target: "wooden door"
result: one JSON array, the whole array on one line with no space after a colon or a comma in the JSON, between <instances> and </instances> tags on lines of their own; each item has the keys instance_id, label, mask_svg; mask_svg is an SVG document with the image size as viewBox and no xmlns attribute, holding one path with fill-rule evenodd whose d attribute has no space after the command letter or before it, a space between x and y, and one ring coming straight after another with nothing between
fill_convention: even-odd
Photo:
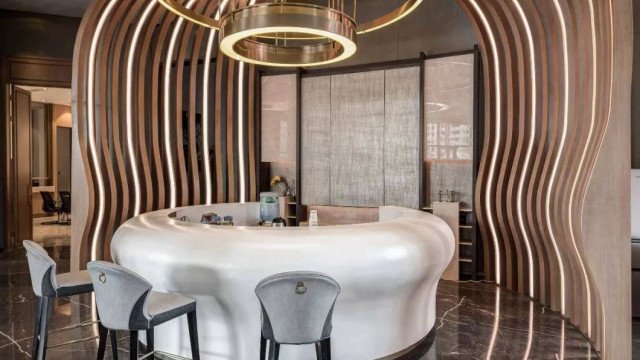
<instances>
[{"instance_id":1,"label":"wooden door","mask_svg":"<svg viewBox=\"0 0 640 360\"><path fill-rule=\"evenodd\" d=\"M11 196L15 215L13 223L12 235L9 241L8 247L11 248L19 244L26 239L32 239L32 211L31 194L32 190L31 137L31 98L30 93L24 90L14 87L12 92L13 118L13 137L14 141L13 154L13 178L14 190Z\"/></svg>"}]
</instances>

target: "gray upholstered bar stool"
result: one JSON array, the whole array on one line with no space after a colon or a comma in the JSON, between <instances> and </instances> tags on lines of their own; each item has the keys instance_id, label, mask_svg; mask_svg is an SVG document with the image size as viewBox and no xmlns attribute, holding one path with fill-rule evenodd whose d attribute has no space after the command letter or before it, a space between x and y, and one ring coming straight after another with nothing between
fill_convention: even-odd
<instances>
[{"instance_id":1,"label":"gray upholstered bar stool","mask_svg":"<svg viewBox=\"0 0 640 360\"><path fill-rule=\"evenodd\" d=\"M34 292L38 299L38 303L36 311L31 358L42 360L46 358L46 349L50 322L52 314L53 300L59 297L77 295L85 293L89 293L93 291L93 286L90 275L87 271L82 271L59 274L56 274L56 263L41 246L29 240L25 240L22 244L26 250L32 286ZM115 345L115 338L112 338L112 345Z\"/></svg>"},{"instance_id":2,"label":"gray upholstered bar stool","mask_svg":"<svg viewBox=\"0 0 640 360\"><path fill-rule=\"evenodd\" d=\"M172 293L164 293L152 291L152 285L139 275L118 265L102 261L89 262L87 266L93 283L98 312L103 326L111 331L123 330L130 332L130 359L137 359L138 351L138 331L146 331L147 339L147 345L149 352L154 352L154 342L153 333L154 327L183 315L187 315L190 342L193 360L200 360L199 352L196 310L196 301L188 297ZM106 341L107 331L100 334L100 349L104 349ZM104 350L98 353L100 359L104 358Z\"/></svg>"},{"instance_id":3,"label":"gray upholstered bar stool","mask_svg":"<svg viewBox=\"0 0 640 360\"><path fill-rule=\"evenodd\" d=\"M260 350L260 359L265 360L267 340L269 341L269 360L275 360L279 358L280 344L291 345L316 344L316 356L318 360L331 360L330 340L332 325L332 316L336 299L340 292L340 286L336 281L327 275L315 272L288 272L274 275L263 279L256 287L255 292L260 302L262 309L262 328Z\"/></svg>"}]
</instances>

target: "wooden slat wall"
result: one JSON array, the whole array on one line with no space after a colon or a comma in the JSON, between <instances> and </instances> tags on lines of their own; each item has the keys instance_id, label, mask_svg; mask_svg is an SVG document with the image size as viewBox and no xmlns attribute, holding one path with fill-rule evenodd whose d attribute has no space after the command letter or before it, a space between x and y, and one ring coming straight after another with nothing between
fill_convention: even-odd
<instances>
[{"instance_id":1,"label":"wooden slat wall","mask_svg":"<svg viewBox=\"0 0 640 360\"><path fill-rule=\"evenodd\" d=\"M255 70L253 66L244 65L244 77L240 84L237 72L240 64L225 58L214 49L211 58L205 58L210 30L182 20L153 0L94 0L83 20L79 33L74 57L73 101L81 163L75 164L74 208L87 211L74 211L74 266L82 269L90 259L110 259L110 240L118 226L136 214L171 207L172 194L176 206L241 200L240 191L244 192L246 201L257 201L257 169L254 143L257 123L254 113ZM184 1L196 11L212 17L218 9L218 0ZM210 179L205 176L203 148L211 148ZM240 188L239 156L244 159L245 188ZM244 125L243 149L239 149L238 123L241 118ZM203 122L207 122L210 131L207 145L203 145ZM204 101L209 106L208 118L201 119ZM237 97L240 90L244 95L243 108L238 108ZM206 183L211 182L212 194L209 200L206 195ZM206 86L209 90L208 98L202 98ZM210 63L208 75L204 70L206 61Z\"/></svg>"},{"instance_id":2,"label":"wooden slat wall","mask_svg":"<svg viewBox=\"0 0 640 360\"><path fill-rule=\"evenodd\" d=\"M631 1L597 0L457 0L471 18L480 39L485 73L485 135L476 192L476 208L485 246L485 276L510 289L531 296L566 316L590 338L606 359L630 359L630 352L629 169L629 95L631 72Z\"/></svg>"},{"instance_id":3,"label":"wooden slat wall","mask_svg":"<svg viewBox=\"0 0 640 360\"><path fill-rule=\"evenodd\" d=\"M508 288L533 297L571 319L609 359L630 358L630 284L628 184L629 155L628 136L631 66L631 0L456 0L468 14L479 35L483 59L485 94L485 134L475 199L478 220L485 243L485 276ZM140 212L169 207L202 203L238 201L243 190L249 202L257 195L256 125L255 110L255 69L217 55L207 77L202 72L206 43L210 31L178 20L153 0L94 0L83 20L76 44L73 80L73 106L79 161L74 162L73 267L83 267L89 259L108 259L110 238L117 227L136 213L136 193L140 196ZM212 149L210 178L205 177L195 144L196 113L202 113L203 100L210 106L207 121L211 130L208 146ZM186 0L196 11L211 15L217 11L218 0ZM134 52L131 98L127 97L127 58ZM238 121L241 117L245 126L242 152L238 147ZM243 109L237 107L238 86L244 95ZM135 29L143 21L138 42L133 42ZM206 181L211 181L211 199L206 199ZM239 180L241 163L249 179ZM183 137L183 110L189 115ZM210 86L208 99L202 99L203 87ZM245 69L242 84L238 72L240 68ZM133 142L134 156L130 156L129 140ZM165 127L165 109L171 115ZM130 101L133 116L126 116ZM175 32L176 45L170 45ZM142 15L150 7L148 18Z\"/></svg>"}]
</instances>

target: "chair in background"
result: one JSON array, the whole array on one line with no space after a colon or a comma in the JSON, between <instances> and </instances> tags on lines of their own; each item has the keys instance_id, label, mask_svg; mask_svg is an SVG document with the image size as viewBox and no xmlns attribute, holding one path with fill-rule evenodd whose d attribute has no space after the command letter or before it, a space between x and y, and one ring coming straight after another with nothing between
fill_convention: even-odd
<instances>
[{"instance_id":1,"label":"chair in background","mask_svg":"<svg viewBox=\"0 0 640 360\"><path fill-rule=\"evenodd\" d=\"M71 220L70 220L69 216L71 212L71 193L68 191L60 191L59 193L61 200L60 213L61 211L62 215L61 220L59 220L59 223L64 224L70 224Z\"/></svg>"},{"instance_id":2,"label":"chair in background","mask_svg":"<svg viewBox=\"0 0 640 360\"><path fill-rule=\"evenodd\" d=\"M60 223L61 208L58 206L51 193L45 191L41 191L40 194L43 202L42 207L43 212L50 215L57 214L59 220L55 221L47 222L43 223L43 225L54 225Z\"/></svg>"},{"instance_id":3,"label":"chair in background","mask_svg":"<svg viewBox=\"0 0 640 360\"><path fill-rule=\"evenodd\" d=\"M87 271L82 271L59 274L56 274L56 263L41 246L29 240L24 240L23 245L26 250L32 286L34 292L38 299L38 305L35 316L35 323L31 356L32 359L44 360L46 357L46 352L49 326L51 319L54 300L59 297L77 295L85 293L89 293L93 291L93 286L90 275ZM115 345L115 338L112 338L113 351L117 353L117 348Z\"/></svg>"},{"instance_id":4,"label":"chair in background","mask_svg":"<svg viewBox=\"0 0 640 360\"><path fill-rule=\"evenodd\" d=\"M87 266L93 282L98 313L105 330L101 332L99 338L98 359L103 359L108 332L112 332L112 339L118 330L129 331L130 335L130 359L137 359L138 349L138 331L146 331L147 341L147 347L150 353L154 352L154 327L183 315L187 316L192 356L192 360L200 360L197 329L196 300L177 294L152 291L152 285L143 278L135 273L115 264L102 261L89 262Z\"/></svg>"},{"instance_id":5,"label":"chair in background","mask_svg":"<svg viewBox=\"0 0 640 360\"><path fill-rule=\"evenodd\" d=\"M324 274L313 272L288 272L271 276L264 279L256 286L255 292L260 302L262 310L262 328L260 348L260 359L265 360L267 340L269 344L269 360L279 360L280 344L291 345L316 344L316 356L318 360L331 360L330 340L332 325L332 315L336 299L340 292L340 286L335 280Z\"/></svg>"}]
</instances>

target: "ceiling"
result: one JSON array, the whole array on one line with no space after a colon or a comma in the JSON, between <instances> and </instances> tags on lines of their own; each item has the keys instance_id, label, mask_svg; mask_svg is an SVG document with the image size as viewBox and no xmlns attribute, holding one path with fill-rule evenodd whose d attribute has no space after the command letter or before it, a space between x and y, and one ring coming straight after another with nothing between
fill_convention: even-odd
<instances>
[{"instance_id":1,"label":"ceiling","mask_svg":"<svg viewBox=\"0 0 640 360\"><path fill-rule=\"evenodd\" d=\"M38 13L76 17L82 17L89 4L93 0L0 0L0 9L24 11Z\"/></svg>"},{"instance_id":2,"label":"ceiling","mask_svg":"<svg viewBox=\"0 0 640 360\"><path fill-rule=\"evenodd\" d=\"M30 92L31 92L31 98L32 102L38 102L50 104L54 104L70 106L71 102L71 89L65 88L49 88L45 87L23 86L18 86L21 88Z\"/></svg>"}]
</instances>

